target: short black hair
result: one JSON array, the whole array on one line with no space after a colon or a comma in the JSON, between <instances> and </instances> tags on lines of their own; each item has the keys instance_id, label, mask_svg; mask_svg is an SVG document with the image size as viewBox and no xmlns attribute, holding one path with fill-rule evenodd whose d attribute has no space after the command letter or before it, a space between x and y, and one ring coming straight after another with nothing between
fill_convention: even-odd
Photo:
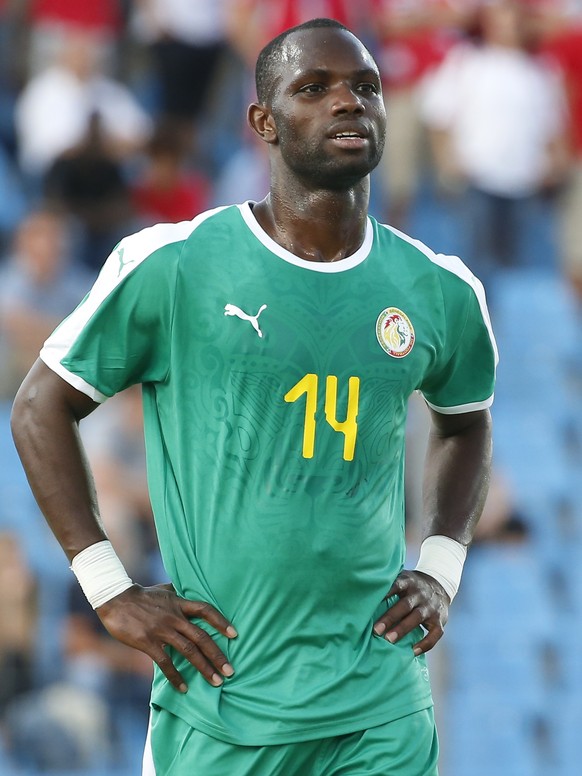
<instances>
[{"instance_id":1,"label":"short black hair","mask_svg":"<svg viewBox=\"0 0 582 776\"><path fill-rule=\"evenodd\" d=\"M255 78L257 98L262 105L268 103L271 98L276 72L276 68L280 61L281 53L287 38L295 32L312 29L329 28L343 30L353 34L351 30L337 20L328 18L315 18L285 30L270 41L260 52L257 59L255 71Z\"/></svg>"}]
</instances>

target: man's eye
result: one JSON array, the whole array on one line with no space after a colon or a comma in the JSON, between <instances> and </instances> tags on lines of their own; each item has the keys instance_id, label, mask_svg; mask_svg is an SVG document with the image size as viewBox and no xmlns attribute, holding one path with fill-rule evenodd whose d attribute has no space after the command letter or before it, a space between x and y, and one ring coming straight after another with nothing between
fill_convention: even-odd
<instances>
[{"instance_id":1,"label":"man's eye","mask_svg":"<svg viewBox=\"0 0 582 776\"><path fill-rule=\"evenodd\" d=\"M323 86L320 84L308 84L304 86L298 91L304 93L317 93L323 90Z\"/></svg>"},{"instance_id":2,"label":"man's eye","mask_svg":"<svg viewBox=\"0 0 582 776\"><path fill-rule=\"evenodd\" d=\"M378 94L379 92L379 88L376 84L370 83L363 83L359 84L357 88L359 92Z\"/></svg>"}]
</instances>

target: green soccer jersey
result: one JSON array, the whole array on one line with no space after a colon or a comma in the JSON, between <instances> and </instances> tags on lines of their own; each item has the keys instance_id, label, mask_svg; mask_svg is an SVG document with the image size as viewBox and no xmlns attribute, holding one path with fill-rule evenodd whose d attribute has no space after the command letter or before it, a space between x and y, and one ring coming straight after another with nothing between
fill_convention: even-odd
<instances>
[{"instance_id":1,"label":"green soccer jersey","mask_svg":"<svg viewBox=\"0 0 582 776\"><path fill-rule=\"evenodd\" d=\"M431 407L446 414L486 408L492 402L496 352L481 285L458 258L436 255L420 243L369 218L364 243L354 255L336 263L309 262L296 257L275 243L256 223L250 203L209 211L190 222L157 225L123 240L108 259L90 293L46 342L40 356L58 375L99 402L134 383L143 383L149 487L163 561L179 596L212 602L236 626L239 636L231 642L201 622L212 633L237 672L219 688L211 687L181 655L172 655L190 687L182 696L156 671L151 700L203 732L225 741L252 745L282 743L332 736L379 725L432 704L425 656L415 657L410 646L421 637L418 630L394 645L373 635L372 624L388 605L384 597L404 563L404 438L407 403L412 391L420 390Z\"/></svg>"}]
</instances>

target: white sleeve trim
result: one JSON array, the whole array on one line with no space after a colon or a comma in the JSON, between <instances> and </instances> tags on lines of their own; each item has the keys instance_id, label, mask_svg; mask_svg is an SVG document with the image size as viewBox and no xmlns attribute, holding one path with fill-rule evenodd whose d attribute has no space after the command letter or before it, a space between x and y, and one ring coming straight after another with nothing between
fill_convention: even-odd
<instances>
[{"instance_id":1,"label":"white sleeve trim","mask_svg":"<svg viewBox=\"0 0 582 776\"><path fill-rule=\"evenodd\" d=\"M433 410L441 414L447 415L460 414L477 411L489 408L493 404L494 394L493 394L484 401L475 402L448 407L442 407L435 405L428 401L423 394L423 397L428 406Z\"/></svg>"},{"instance_id":2,"label":"white sleeve trim","mask_svg":"<svg viewBox=\"0 0 582 776\"><path fill-rule=\"evenodd\" d=\"M40 353L40 359L53 371L73 387L79 391L85 394L94 401L98 403L104 403L109 397L99 391L93 386L77 375L69 371L62 365L53 351L43 347Z\"/></svg>"},{"instance_id":3,"label":"white sleeve trim","mask_svg":"<svg viewBox=\"0 0 582 776\"><path fill-rule=\"evenodd\" d=\"M96 401L101 403L108 398L80 377L63 366L62 362L88 322L103 302L131 272L157 250L167 245L186 240L202 222L226 208L220 207L197 215L193 220L169 224L157 224L125 238L115 247L103 266L98 277L86 298L78 306L55 330L46 341L40 352L40 357L45 364L70 384Z\"/></svg>"}]
</instances>

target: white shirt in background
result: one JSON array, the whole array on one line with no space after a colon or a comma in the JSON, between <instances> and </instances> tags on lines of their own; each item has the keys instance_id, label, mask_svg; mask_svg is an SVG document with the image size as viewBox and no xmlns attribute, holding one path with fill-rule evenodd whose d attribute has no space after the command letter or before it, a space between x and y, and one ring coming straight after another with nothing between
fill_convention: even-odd
<instances>
[{"instance_id":1,"label":"white shirt in background","mask_svg":"<svg viewBox=\"0 0 582 776\"><path fill-rule=\"evenodd\" d=\"M427 79L421 97L421 115L429 127L449 131L458 163L470 182L487 192L507 196L524 196L536 190L546 170L548 144L563 131L566 112L564 92L558 75L534 57L522 51L494 46L479 47L464 44L452 50L438 70Z\"/></svg>"}]
</instances>

